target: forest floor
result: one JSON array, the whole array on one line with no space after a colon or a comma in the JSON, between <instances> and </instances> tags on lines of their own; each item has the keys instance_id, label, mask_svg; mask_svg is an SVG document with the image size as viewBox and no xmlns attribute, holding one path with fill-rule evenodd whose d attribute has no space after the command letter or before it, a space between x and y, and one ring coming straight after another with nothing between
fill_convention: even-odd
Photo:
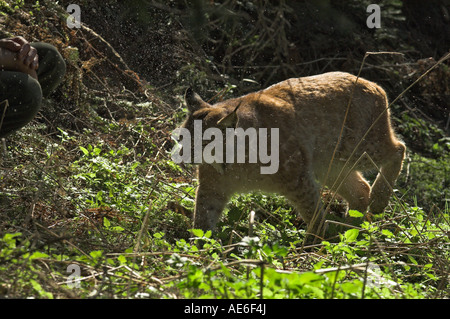
<instances>
[{"instance_id":1,"label":"forest floor","mask_svg":"<svg viewBox=\"0 0 450 319\"><path fill-rule=\"evenodd\" d=\"M381 32L363 41L367 31L356 34L353 51L345 51L346 37L332 43L323 40L331 31L321 29L315 41L308 38L315 26L309 23L305 38L311 46L306 49L294 41L275 43L270 31L233 45L252 56L247 61L223 44L229 35L214 24L240 20L245 26L252 15L239 7L236 1L226 2L234 12L229 21L217 12L209 12L210 24L201 25L215 41L202 40L189 12L180 4L151 1L145 10L138 11L136 0L124 5L111 0L104 3L82 2L82 28L68 28L66 7L71 1L0 1L0 29L14 35L22 35L30 41L43 41L55 45L66 60L67 72L64 82L43 104L41 112L32 123L2 142L0 165L0 297L13 298L384 298L444 298L450 296L450 215L449 60L439 64L392 106L393 123L408 147L408 154L391 203L383 215L343 232L336 242L324 242L307 250L302 244L306 226L280 196L258 193L234 196L224 215L216 234L190 230L196 183L193 167L180 167L171 160L172 132L185 116L184 91L191 84L206 98L231 97L272 84L280 77L309 75L335 69L358 73L365 51L401 51L403 58L387 54L370 56L362 70L362 75L383 85L392 101L448 52L433 51L422 44L434 41L423 31L421 41L411 42L413 27L408 28L395 10L390 19L398 44ZM262 14L254 24L262 28L277 27L284 32L293 22L269 19ZM293 15L292 8L263 1L267 11ZM251 211L256 211L256 221L250 237L247 217ZM330 209L344 210L343 202L334 200ZM273 48L287 44L288 57ZM291 39L289 33L276 33ZM221 53L213 50L223 45Z\"/></svg>"}]
</instances>

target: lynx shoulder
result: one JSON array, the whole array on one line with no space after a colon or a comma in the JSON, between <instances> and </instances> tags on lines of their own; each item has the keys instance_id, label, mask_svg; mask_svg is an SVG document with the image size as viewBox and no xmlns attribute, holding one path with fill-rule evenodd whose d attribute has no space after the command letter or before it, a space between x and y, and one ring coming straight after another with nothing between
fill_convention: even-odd
<instances>
[{"instance_id":1,"label":"lynx shoulder","mask_svg":"<svg viewBox=\"0 0 450 319\"><path fill-rule=\"evenodd\" d=\"M388 204L394 184L401 170L406 148L396 136L391 124L386 93L381 87L374 83L344 72L332 72L324 74L300 78L292 78L273 85L263 90L212 105L204 101L193 90L188 90L185 97L189 113L179 129L185 133L181 142L183 156L177 156L198 164L198 183L193 227L208 230L214 228L225 206L233 194L258 190L283 195L290 201L308 225L309 232L320 235L323 230L323 222L326 218L320 199L321 184L340 194L348 203L349 208L364 212L381 213ZM374 163L380 172L371 187L361 172L374 169Z\"/></svg>"}]
</instances>

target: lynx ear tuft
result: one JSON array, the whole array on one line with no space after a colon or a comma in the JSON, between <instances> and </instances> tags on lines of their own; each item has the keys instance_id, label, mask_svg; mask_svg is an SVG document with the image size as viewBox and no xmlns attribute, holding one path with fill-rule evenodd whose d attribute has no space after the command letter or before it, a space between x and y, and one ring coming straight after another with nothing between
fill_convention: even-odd
<instances>
[{"instance_id":1,"label":"lynx ear tuft","mask_svg":"<svg viewBox=\"0 0 450 319\"><path fill-rule=\"evenodd\" d=\"M229 114L220 119L217 123L217 125L223 128L228 128L233 127L234 129L237 125L238 120L237 111L239 108L241 104L241 102L239 102L239 103L233 111Z\"/></svg>"},{"instance_id":2,"label":"lynx ear tuft","mask_svg":"<svg viewBox=\"0 0 450 319\"><path fill-rule=\"evenodd\" d=\"M202 108L209 107L211 107L208 103L204 102L200 96L191 89L193 88L188 88L185 93L185 100L189 111L192 113Z\"/></svg>"}]
</instances>

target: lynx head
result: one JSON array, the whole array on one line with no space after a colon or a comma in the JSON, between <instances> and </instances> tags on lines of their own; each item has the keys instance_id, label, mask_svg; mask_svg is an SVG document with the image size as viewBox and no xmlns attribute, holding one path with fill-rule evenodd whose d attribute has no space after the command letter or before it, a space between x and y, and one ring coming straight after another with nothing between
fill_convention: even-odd
<instances>
[{"instance_id":1,"label":"lynx head","mask_svg":"<svg viewBox=\"0 0 450 319\"><path fill-rule=\"evenodd\" d=\"M187 117L183 124L173 133L174 138L179 142L178 148L172 151L172 159L176 162L180 162L200 164L205 162L212 165L221 172L223 171L223 147L225 141L223 132L228 128L235 128L237 124L238 120L236 112L240 104L233 108L234 102L229 103L228 101L213 105L203 101L199 95L195 93L192 89L187 89L185 96L185 100L187 105L188 111Z\"/></svg>"},{"instance_id":2,"label":"lynx head","mask_svg":"<svg viewBox=\"0 0 450 319\"><path fill-rule=\"evenodd\" d=\"M185 99L188 110L188 115L185 121L181 127L186 128L191 132L193 132L193 125L195 120L201 120L203 130L214 127L221 129L223 129L236 126L238 120L236 112L240 105L239 103L233 110L226 108L226 104L212 105L202 100L202 98L190 88L188 88L185 94Z\"/></svg>"}]
</instances>

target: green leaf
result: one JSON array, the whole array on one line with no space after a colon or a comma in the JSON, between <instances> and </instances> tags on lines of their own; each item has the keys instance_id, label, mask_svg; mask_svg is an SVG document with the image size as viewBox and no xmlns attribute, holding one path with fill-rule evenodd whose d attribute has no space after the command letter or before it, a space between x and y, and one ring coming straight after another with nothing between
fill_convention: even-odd
<instances>
[{"instance_id":1,"label":"green leaf","mask_svg":"<svg viewBox=\"0 0 450 319\"><path fill-rule=\"evenodd\" d=\"M8 233L4 235L2 241L7 244L9 248L15 248L16 246L16 237L20 237L22 234L19 232L15 232L17 233Z\"/></svg>"},{"instance_id":2,"label":"green leaf","mask_svg":"<svg viewBox=\"0 0 450 319\"><path fill-rule=\"evenodd\" d=\"M418 263L416 259L410 255L408 255L409 260L413 263L413 264L418 265Z\"/></svg>"},{"instance_id":3,"label":"green leaf","mask_svg":"<svg viewBox=\"0 0 450 319\"><path fill-rule=\"evenodd\" d=\"M320 281L325 280L323 279L325 278L320 275L313 272L306 272L297 277L299 281L299 282L303 284L312 283L310 282Z\"/></svg>"},{"instance_id":4,"label":"green leaf","mask_svg":"<svg viewBox=\"0 0 450 319\"><path fill-rule=\"evenodd\" d=\"M30 282L34 289L38 292L41 297L50 298L48 299L53 299L53 297L52 293L46 292L38 282L33 279L30 279Z\"/></svg>"},{"instance_id":5,"label":"green leaf","mask_svg":"<svg viewBox=\"0 0 450 319\"><path fill-rule=\"evenodd\" d=\"M125 229L123 227L119 226L114 226L116 227L112 227L111 230L119 233L124 231Z\"/></svg>"},{"instance_id":6,"label":"green leaf","mask_svg":"<svg viewBox=\"0 0 450 319\"><path fill-rule=\"evenodd\" d=\"M81 146L79 147L84 154L84 155L88 156L86 155L89 155L89 151L85 148Z\"/></svg>"},{"instance_id":7,"label":"green leaf","mask_svg":"<svg viewBox=\"0 0 450 319\"><path fill-rule=\"evenodd\" d=\"M352 242L356 241L357 238L359 234L359 230L357 229L349 229L351 230L347 230L344 235L345 242Z\"/></svg>"},{"instance_id":8,"label":"green leaf","mask_svg":"<svg viewBox=\"0 0 450 319\"><path fill-rule=\"evenodd\" d=\"M122 264L127 264L127 258L125 256L121 255L117 257L118 261Z\"/></svg>"},{"instance_id":9,"label":"green leaf","mask_svg":"<svg viewBox=\"0 0 450 319\"><path fill-rule=\"evenodd\" d=\"M157 239L160 239L164 237L165 233L159 232L154 234L153 233L153 237Z\"/></svg>"},{"instance_id":10,"label":"green leaf","mask_svg":"<svg viewBox=\"0 0 450 319\"><path fill-rule=\"evenodd\" d=\"M103 255L102 251L98 250L99 251L94 251L90 252L90 256L95 260L96 260L102 257L102 253Z\"/></svg>"},{"instance_id":11,"label":"green leaf","mask_svg":"<svg viewBox=\"0 0 450 319\"><path fill-rule=\"evenodd\" d=\"M430 273L426 273L427 276L431 279L435 281L439 280L438 279L435 275Z\"/></svg>"},{"instance_id":12,"label":"green leaf","mask_svg":"<svg viewBox=\"0 0 450 319\"><path fill-rule=\"evenodd\" d=\"M200 229L193 229L191 230L193 235L196 237L200 237L200 238L204 236L204 231Z\"/></svg>"},{"instance_id":13,"label":"green leaf","mask_svg":"<svg viewBox=\"0 0 450 319\"><path fill-rule=\"evenodd\" d=\"M101 149L97 147L95 147L93 151L93 155L96 156L97 156L101 153Z\"/></svg>"},{"instance_id":14,"label":"green leaf","mask_svg":"<svg viewBox=\"0 0 450 319\"><path fill-rule=\"evenodd\" d=\"M340 285L341 288L345 293L350 294L355 294L360 293L362 287L362 283L359 281L354 281L352 282L346 282Z\"/></svg>"},{"instance_id":15,"label":"green leaf","mask_svg":"<svg viewBox=\"0 0 450 319\"><path fill-rule=\"evenodd\" d=\"M35 252L30 256L30 260L38 258L49 258L49 255L44 253L39 252Z\"/></svg>"},{"instance_id":16,"label":"green leaf","mask_svg":"<svg viewBox=\"0 0 450 319\"><path fill-rule=\"evenodd\" d=\"M111 224L109 220L105 217L103 219L104 227L106 228L110 228Z\"/></svg>"},{"instance_id":17,"label":"green leaf","mask_svg":"<svg viewBox=\"0 0 450 319\"><path fill-rule=\"evenodd\" d=\"M204 234L204 237L209 238L211 238L212 232L213 231L209 230Z\"/></svg>"},{"instance_id":18,"label":"green leaf","mask_svg":"<svg viewBox=\"0 0 450 319\"><path fill-rule=\"evenodd\" d=\"M383 229L382 232L382 234L388 237L389 238L395 237L394 236L394 234L390 231L386 229Z\"/></svg>"},{"instance_id":19,"label":"green leaf","mask_svg":"<svg viewBox=\"0 0 450 319\"><path fill-rule=\"evenodd\" d=\"M348 212L350 217L359 218L359 217L363 217L364 215L364 214L356 210L349 210L349 212Z\"/></svg>"}]
</instances>

